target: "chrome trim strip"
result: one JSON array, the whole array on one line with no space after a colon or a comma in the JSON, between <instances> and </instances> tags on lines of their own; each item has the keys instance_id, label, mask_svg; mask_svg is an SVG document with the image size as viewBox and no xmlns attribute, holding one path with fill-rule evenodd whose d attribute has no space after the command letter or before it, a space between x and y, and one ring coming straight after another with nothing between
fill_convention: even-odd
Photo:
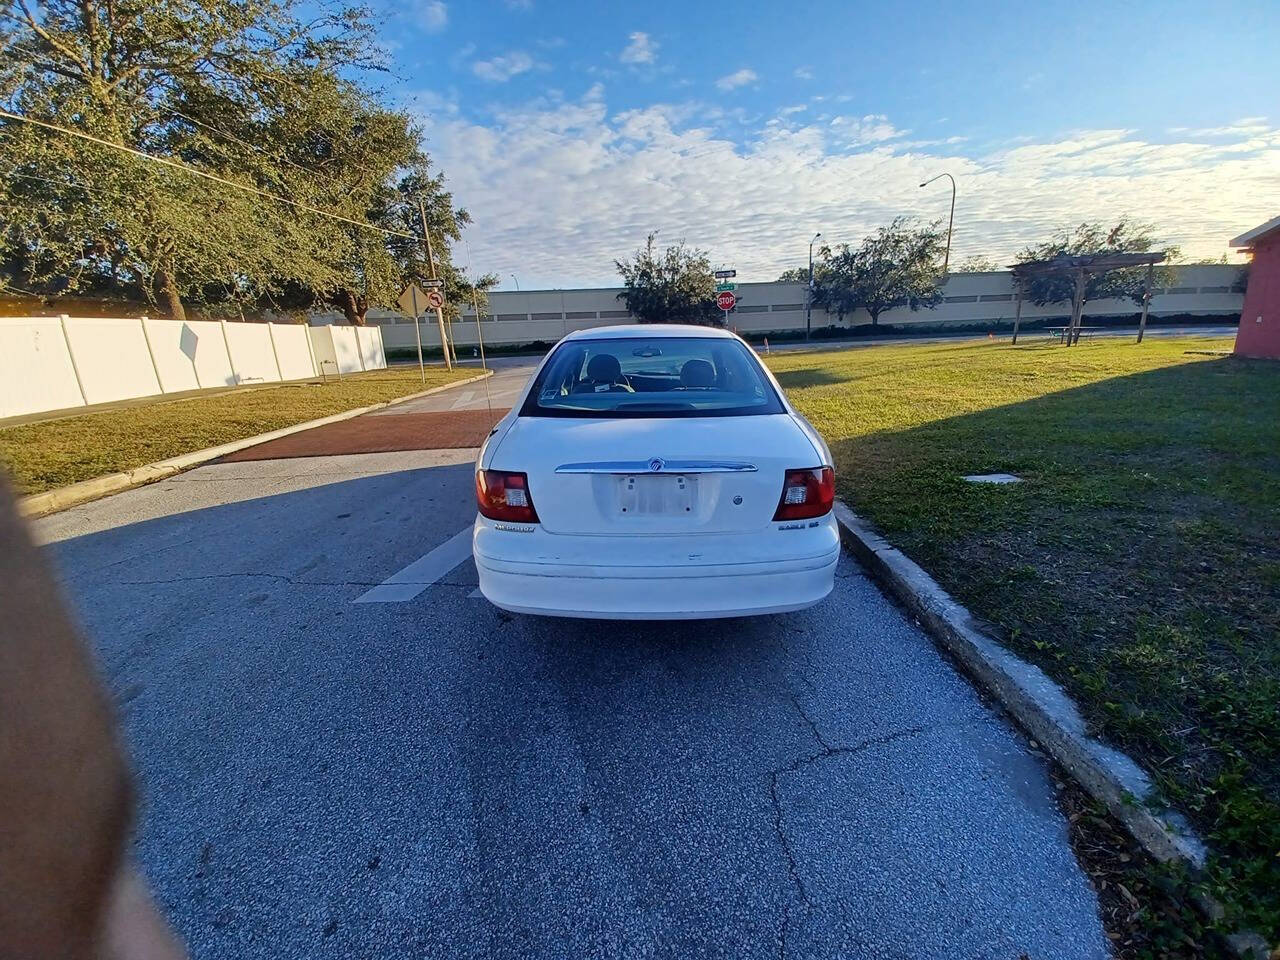
<instances>
[{"instance_id":1,"label":"chrome trim strip","mask_svg":"<svg viewBox=\"0 0 1280 960\"><path fill-rule=\"evenodd\" d=\"M673 474L758 472L758 467L754 464L743 461L713 460L664 460L658 470L652 469L650 460L612 461L567 463L556 468L556 474Z\"/></svg>"}]
</instances>

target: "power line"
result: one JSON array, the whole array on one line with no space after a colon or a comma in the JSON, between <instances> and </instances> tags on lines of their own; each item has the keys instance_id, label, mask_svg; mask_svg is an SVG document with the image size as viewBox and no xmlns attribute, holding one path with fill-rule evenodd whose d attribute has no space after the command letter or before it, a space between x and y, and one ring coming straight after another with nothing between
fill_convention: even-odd
<instances>
[{"instance_id":1,"label":"power line","mask_svg":"<svg viewBox=\"0 0 1280 960\"><path fill-rule=\"evenodd\" d=\"M169 159L152 155L137 149L108 141L83 132L16 114L0 109L0 118L31 124L58 133L64 134L139 157L201 178L294 207L300 210L358 227L388 235L419 241L418 236L377 226L338 215L249 185L241 184Z\"/></svg>"},{"instance_id":2,"label":"power line","mask_svg":"<svg viewBox=\"0 0 1280 960\"><path fill-rule=\"evenodd\" d=\"M314 172L283 155L272 157L271 153L260 146L247 142L231 133L206 123L179 111L170 109L170 112L175 116L184 120L193 125L200 127L224 137L240 145L259 153L280 161L309 174L314 174Z\"/></svg>"}]
</instances>

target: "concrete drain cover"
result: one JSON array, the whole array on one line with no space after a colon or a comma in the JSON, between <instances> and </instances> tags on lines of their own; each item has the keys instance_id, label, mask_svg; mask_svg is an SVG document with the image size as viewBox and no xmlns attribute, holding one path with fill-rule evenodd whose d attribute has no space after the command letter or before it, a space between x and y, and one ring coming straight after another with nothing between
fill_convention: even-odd
<instances>
[{"instance_id":1,"label":"concrete drain cover","mask_svg":"<svg viewBox=\"0 0 1280 960\"><path fill-rule=\"evenodd\" d=\"M964 480L974 483L997 484L1009 484L1021 482L1021 478L1011 474L1005 473L991 473L993 474L970 475L962 477Z\"/></svg>"}]
</instances>

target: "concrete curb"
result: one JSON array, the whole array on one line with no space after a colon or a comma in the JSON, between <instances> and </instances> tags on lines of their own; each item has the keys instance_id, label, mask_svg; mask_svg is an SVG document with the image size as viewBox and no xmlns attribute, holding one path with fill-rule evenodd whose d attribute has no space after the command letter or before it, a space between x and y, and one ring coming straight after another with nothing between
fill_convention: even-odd
<instances>
[{"instance_id":1,"label":"concrete curb","mask_svg":"<svg viewBox=\"0 0 1280 960\"><path fill-rule=\"evenodd\" d=\"M481 374L387 401L354 409L152 463L128 470L90 479L53 490L24 497L17 502L20 515L30 517L41 516L166 478L184 470L261 443L329 424L355 418L364 414L493 377L494 371L488 370Z\"/></svg>"},{"instance_id":2,"label":"concrete curb","mask_svg":"<svg viewBox=\"0 0 1280 960\"><path fill-rule=\"evenodd\" d=\"M835 511L844 544L888 591L914 615L935 641L958 661L965 671L1002 705L1028 734L1038 741L1075 780L1110 811L1150 855L1162 862L1179 862L1198 872L1205 864L1208 850L1181 814L1156 807L1155 792L1148 776L1130 757L1088 736L1083 718L1068 694L1037 667L1013 655L984 632L979 621L952 597L918 565L874 531L843 502L837 501ZM1239 932L1226 938L1239 957L1269 957L1266 941L1251 932ZM1221 909L1208 899L1201 905L1211 917Z\"/></svg>"}]
</instances>

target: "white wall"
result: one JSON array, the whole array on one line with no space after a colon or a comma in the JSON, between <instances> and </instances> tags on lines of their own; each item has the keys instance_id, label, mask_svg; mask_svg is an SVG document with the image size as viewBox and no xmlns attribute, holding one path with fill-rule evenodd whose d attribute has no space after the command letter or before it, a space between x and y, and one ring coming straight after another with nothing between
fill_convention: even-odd
<instances>
[{"instance_id":1,"label":"white wall","mask_svg":"<svg viewBox=\"0 0 1280 960\"><path fill-rule=\"evenodd\" d=\"M357 372L363 370L359 346L356 332L356 328L348 326L343 327L333 326L330 330L333 342L333 349L339 371L343 374Z\"/></svg>"},{"instance_id":2,"label":"white wall","mask_svg":"<svg viewBox=\"0 0 1280 960\"><path fill-rule=\"evenodd\" d=\"M335 372L335 365L345 373L387 366L380 329L312 328L291 324L255 324L238 322L178 321L143 318L0 317L0 418L79 407L88 404L239 384L310 378L319 375L318 360L327 358L333 362L325 372Z\"/></svg>"},{"instance_id":3,"label":"white wall","mask_svg":"<svg viewBox=\"0 0 1280 960\"><path fill-rule=\"evenodd\" d=\"M234 323L224 323L223 328L231 358L231 363L238 383L247 383L277 381L281 379L275 360L275 355L269 331L266 324Z\"/></svg>"},{"instance_id":4,"label":"white wall","mask_svg":"<svg viewBox=\"0 0 1280 960\"><path fill-rule=\"evenodd\" d=\"M357 347L363 369L369 370L385 367L385 360L383 355L381 334L379 328L352 328L357 336Z\"/></svg>"},{"instance_id":5,"label":"white wall","mask_svg":"<svg viewBox=\"0 0 1280 960\"><path fill-rule=\"evenodd\" d=\"M497 344L520 344L539 340L554 342L572 330L602 325L634 322L617 299L621 287L546 291L504 291L491 293L482 324L485 341ZM1014 316L1012 276L1007 271L951 274L943 289L944 301L935 308L913 312L905 308L882 313L881 323L900 325L1011 322ZM1157 291L1152 299L1151 314L1238 315L1243 303L1243 290L1237 288L1241 265L1196 265L1176 268L1176 281L1169 290ZM739 283L739 306L728 318L731 326L743 332L800 330L805 327L804 283ZM370 311L370 322L379 326L388 349L414 347L413 319L388 311ZM1085 317L1137 313L1138 307L1130 301L1103 300L1086 303ZM463 319L453 325L453 338L460 348L476 344L475 315L464 311ZM1024 302L1023 320L1063 316L1070 310L1067 303L1040 307ZM434 318L421 324L423 346L440 346ZM836 323L836 317L815 309L811 318L814 328ZM870 317L863 310L845 319L846 324L870 323Z\"/></svg>"},{"instance_id":6,"label":"white wall","mask_svg":"<svg viewBox=\"0 0 1280 960\"><path fill-rule=\"evenodd\" d=\"M333 331L340 328L332 326L307 328L317 373L323 376L333 375L339 373L334 345Z\"/></svg>"},{"instance_id":7,"label":"white wall","mask_svg":"<svg viewBox=\"0 0 1280 960\"><path fill-rule=\"evenodd\" d=\"M21 318L0 322L0 416L13 416L42 411L78 406L84 403L69 355L59 318Z\"/></svg>"},{"instance_id":8,"label":"white wall","mask_svg":"<svg viewBox=\"0 0 1280 960\"><path fill-rule=\"evenodd\" d=\"M86 403L93 404L156 394L162 390L138 319L107 319L67 318L64 323L72 359L78 372Z\"/></svg>"},{"instance_id":9,"label":"white wall","mask_svg":"<svg viewBox=\"0 0 1280 960\"><path fill-rule=\"evenodd\" d=\"M200 385L195 359L198 342L198 335L189 324L151 318L143 318L144 333L150 345L161 387L164 392L176 392L198 389Z\"/></svg>"},{"instance_id":10,"label":"white wall","mask_svg":"<svg viewBox=\"0 0 1280 960\"><path fill-rule=\"evenodd\" d=\"M182 349L184 354L189 352L194 338L195 365L201 389L230 386L237 384L221 323L211 321L187 321L183 326L190 329L183 332ZM173 321L160 321L168 324Z\"/></svg>"},{"instance_id":11,"label":"white wall","mask_svg":"<svg viewBox=\"0 0 1280 960\"><path fill-rule=\"evenodd\" d=\"M315 376L316 372L309 343L308 329L300 325L290 325L268 324L269 332L273 338L282 380L302 379Z\"/></svg>"}]
</instances>

